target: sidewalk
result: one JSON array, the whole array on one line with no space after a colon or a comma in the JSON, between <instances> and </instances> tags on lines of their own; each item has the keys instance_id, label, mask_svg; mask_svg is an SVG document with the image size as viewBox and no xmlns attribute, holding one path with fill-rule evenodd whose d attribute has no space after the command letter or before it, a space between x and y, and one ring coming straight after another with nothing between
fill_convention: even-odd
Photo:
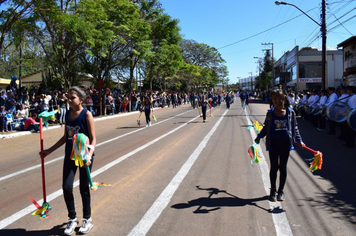
<instances>
[{"instance_id":1,"label":"sidewalk","mask_svg":"<svg viewBox=\"0 0 356 236\"><path fill-rule=\"evenodd\" d=\"M32 134L30 131L13 131L6 134L1 134L0 137L0 141L1 139L5 139L12 138L22 136ZM108 115L101 117L94 117L94 121L110 119L115 118L122 116L127 116L132 114L136 114L139 112L137 111L134 111L130 112L124 113L112 115ZM56 129L61 127L59 124L49 125L48 129L47 128L43 128L43 131L49 130L52 129ZM156 109L158 108L153 108Z\"/></svg>"}]
</instances>

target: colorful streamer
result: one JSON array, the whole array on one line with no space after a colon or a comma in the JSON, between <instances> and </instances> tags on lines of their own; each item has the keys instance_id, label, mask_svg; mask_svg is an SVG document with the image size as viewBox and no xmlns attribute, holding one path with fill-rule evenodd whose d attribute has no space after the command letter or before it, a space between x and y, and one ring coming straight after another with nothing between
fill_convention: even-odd
<instances>
[{"instance_id":1,"label":"colorful streamer","mask_svg":"<svg viewBox=\"0 0 356 236\"><path fill-rule=\"evenodd\" d=\"M152 119L153 117L154 121L157 121L156 116L155 116L152 108Z\"/></svg>"},{"instance_id":2,"label":"colorful streamer","mask_svg":"<svg viewBox=\"0 0 356 236\"><path fill-rule=\"evenodd\" d=\"M321 170L321 167L323 162L322 153L318 151L315 155L310 164L310 168L309 166L308 171L309 171L313 172L318 169Z\"/></svg>"},{"instance_id":3,"label":"colorful streamer","mask_svg":"<svg viewBox=\"0 0 356 236\"><path fill-rule=\"evenodd\" d=\"M306 146L302 146L302 148L311 152L314 154L314 158L307 160L310 161L311 161L310 166L308 169L308 171L314 172L316 170L321 170L322 165L323 161L323 156L322 152L318 151L316 151ZM301 145L297 143L297 145L301 146Z\"/></svg>"},{"instance_id":4,"label":"colorful streamer","mask_svg":"<svg viewBox=\"0 0 356 236\"><path fill-rule=\"evenodd\" d=\"M249 147L248 152L249 156L252 158L252 162L254 163L258 163L260 162L262 157L260 155L256 146L257 144L255 143Z\"/></svg>"},{"instance_id":5,"label":"colorful streamer","mask_svg":"<svg viewBox=\"0 0 356 236\"><path fill-rule=\"evenodd\" d=\"M41 219L49 217L48 212L52 209L46 200L46 191L45 176L44 161L44 157L42 153L41 155L41 167L42 179L43 199L43 203L41 207L33 198L30 198L30 199L34 205L35 205L38 210L37 210L31 215L34 215L40 217ZM43 147L43 119L44 118L40 117L40 147L41 153L43 152L44 148Z\"/></svg>"},{"instance_id":6,"label":"colorful streamer","mask_svg":"<svg viewBox=\"0 0 356 236\"><path fill-rule=\"evenodd\" d=\"M246 129L251 129L253 126L258 134L263 128L263 126L258 123L260 122L256 121L252 124L254 125L247 126L249 127Z\"/></svg>"},{"instance_id":7,"label":"colorful streamer","mask_svg":"<svg viewBox=\"0 0 356 236\"><path fill-rule=\"evenodd\" d=\"M141 109L138 119L137 120L138 127L139 125L140 127L141 122L140 124L140 118L143 112Z\"/></svg>"},{"instance_id":8,"label":"colorful streamer","mask_svg":"<svg viewBox=\"0 0 356 236\"><path fill-rule=\"evenodd\" d=\"M93 146L89 144L89 139L86 135L82 133L79 133L73 136L73 147L70 158L75 161L75 165L81 167L89 160L91 160L91 158L90 153L88 148L94 149L94 147ZM87 176L89 180L90 186L91 189L95 191L100 187L103 186L110 186L103 183L95 182L92 181L90 170L89 166L87 167L86 168Z\"/></svg>"},{"instance_id":9,"label":"colorful streamer","mask_svg":"<svg viewBox=\"0 0 356 236\"><path fill-rule=\"evenodd\" d=\"M53 110L55 111L47 112L49 111L44 111L38 115L38 117L42 117L43 119L43 121L47 129L48 129L48 121L51 120L56 120L55 115L58 111L59 110Z\"/></svg>"},{"instance_id":10,"label":"colorful streamer","mask_svg":"<svg viewBox=\"0 0 356 236\"><path fill-rule=\"evenodd\" d=\"M89 139L86 135L82 133L78 133L73 136L73 146L72 151L70 156L71 160L73 160L75 161L75 165L81 167L84 165L84 161L86 162L89 160L91 160L91 157L88 148L94 149L92 148L95 148L91 145L90 144Z\"/></svg>"},{"instance_id":11,"label":"colorful streamer","mask_svg":"<svg viewBox=\"0 0 356 236\"><path fill-rule=\"evenodd\" d=\"M48 203L47 202L43 202L42 206L39 205L34 199L29 197L29 198L36 207L39 210L37 210L31 214L34 215L42 219L45 218L49 218L48 212L52 209Z\"/></svg>"},{"instance_id":12,"label":"colorful streamer","mask_svg":"<svg viewBox=\"0 0 356 236\"><path fill-rule=\"evenodd\" d=\"M210 97L209 101L210 107L210 117L214 118L214 117L211 111L212 107L211 104L212 100Z\"/></svg>"},{"instance_id":13,"label":"colorful streamer","mask_svg":"<svg viewBox=\"0 0 356 236\"><path fill-rule=\"evenodd\" d=\"M201 111L200 111L198 99L195 99L195 101L197 105L197 107L200 117L202 117Z\"/></svg>"}]
</instances>

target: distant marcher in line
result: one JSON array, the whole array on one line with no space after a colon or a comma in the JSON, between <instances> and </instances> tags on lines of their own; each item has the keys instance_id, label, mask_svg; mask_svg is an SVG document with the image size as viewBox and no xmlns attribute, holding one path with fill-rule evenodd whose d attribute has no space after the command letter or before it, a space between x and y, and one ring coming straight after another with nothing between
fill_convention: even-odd
<instances>
[{"instance_id":1,"label":"distant marcher in line","mask_svg":"<svg viewBox=\"0 0 356 236\"><path fill-rule=\"evenodd\" d=\"M143 104L143 108L145 113L146 123L146 127L150 127L151 125L151 121L150 117L151 109L153 109L152 102L151 104L151 99L148 97L144 97L143 100L144 98Z\"/></svg>"},{"instance_id":2,"label":"distant marcher in line","mask_svg":"<svg viewBox=\"0 0 356 236\"><path fill-rule=\"evenodd\" d=\"M200 105L202 109L203 121L204 123L206 120L206 114L208 103L205 99L205 95L203 95L202 98ZM209 105L210 107L210 104Z\"/></svg>"},{"instance_id":3,"label":"distant marcher in line","mask_svg":"<svg viewBox=\"0 0 356 236\"><path fill-rule=\"evenodd\" d=\"M225 98L226 104L226 108L229 109L230 109L231 99L231 97L229 93L227 93Z\"/></svg>"},{"instance_id":4,"label":"distant marcher in line","mask_svg":"<svg viewBox=\"0 0 356 236\"><path fill-rule=\"evenodd\" d=\"M243 90L240 94L240 97L242 108L245 109L246 101L247 97L245 92Z\"/></svg>"}]
</instances>

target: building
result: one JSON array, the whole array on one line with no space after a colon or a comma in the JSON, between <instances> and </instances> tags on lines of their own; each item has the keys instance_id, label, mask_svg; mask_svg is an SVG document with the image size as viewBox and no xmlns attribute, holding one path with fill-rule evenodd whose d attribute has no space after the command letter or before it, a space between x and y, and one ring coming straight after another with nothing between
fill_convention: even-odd
<instances>
[{"instance_id":1,"label":"building","mask_svg":"<svg viewBox=\"0 0 356 236\"><path fill-rule=\"evenodd\" d=\"M11 81L11 79L8 79L0 78L0 90L5 89L6 89L6 87L10 85ZM18 84L18 81L15 82Z\"/></svg>"},{"instance_id":2,"label":"building","mask_svg":"<svg viewBox=\"0 0 356 236\"><path fill-rule=\"evenodd\" d=\"M43 70L38 70L26 75L22 76L21 78L21 82L22 86L26 87L34 85L38 87L42 82L42 79L47 69L41 69ZM93 85L93 76L88 74L83 73L79 73L79 75L81 78L82 84L80 85L88 86L90 86L89 87Z\"/></svg>"},{"instance_id":3,"label":"building","mask_svg":"<svg viewBox=\"0 0 356 236\"><path fill-rule=\"evenodd\" d=\"M273 81L273 85L281 85L283 89L289 89L297 91L303 90L318 89L322 88L322 52L315 48L306 47L299 50L298 45L291 50L287 52L274 64L275 76ZM342 52L341 50L327 50L327 69L325 87L337 87L343 83Z\"/></svg>"},{"instance_id":4,"label":"building","mask_svg":"<svg viewBox=\"0 0 356 236\"><path fill-rule=\"evenodd\" d=\"M343 64L343 75L345 78L345 85L352 86L356 86L356 36L353 36L348 39L337 45L339 49L340 47L344 48L342 49L344 57Z\"/></svg>"},{"instance_id":5,"label":"building","mask_svg":"<svg viewBox=\"0 0 356 236\"><path fill-rule=\"evenodd\" d=\"M257 76L252 76L248 77L239 79L239 83L241 90L248 91L250 92L255 90L255 80Z\"/></svg>"}]
</instances>

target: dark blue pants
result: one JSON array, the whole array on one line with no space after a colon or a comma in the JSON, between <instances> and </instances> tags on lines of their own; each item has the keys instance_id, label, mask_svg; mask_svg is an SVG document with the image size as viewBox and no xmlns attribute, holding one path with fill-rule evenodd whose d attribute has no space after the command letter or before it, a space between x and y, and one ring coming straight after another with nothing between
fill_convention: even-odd
<instances>
[{"instance_id":1,"label":"dark blue pants","mask_svg":"<svg viewBox=\"0 0 356 236\"><path fill-rule=\"evenodd\" d=\"M207 106L202 106L202 111L203 119L205 122L206 118L206 114Z\"/></svg>"},{"instance_id":2,"label":"dark blue pants","mask_svg":"<svg viewBox=\"0 0 356 236\"><path fill-rule=\"evenodd\" d=\"M40 127L39 126L35 124L32 124L28 126L26 130L26 131L30 131L35 130L37 133L40 129Z\"/></svg>"},{"instance_id":3,"label":"dark blue pants","mask_svg":"<svg viewBox=\"0 0 356 236\"><path fill-rule=\"evenodd\" d=\"M70 156L65 156L63 168L63 180L62 185L64 197L65 202L67 207L69 220L76 218L75 203L73 193L73 184L75 175L78 168L79 168L79 178L80 184L79 186L82 199L83 213L83 218L88 219L91 217L91 200L90 195L89 180L86 172L86 168L80 168L76 166L74 161L70 159ZM89 167L91 171L93 163L93 159L92 157L91 164Z\"/></svg>"},{"instance_id":4,"label":"dark blue pants","mask_svg":"<svg viewBox=\"0 0 356 236\"><path fill-rule=\"evenodd\" d=\"M150 120L151 122L150 117L150 109L146 109L144 110L145 112L146 123L149 124Z\"/></svg>"},{"instance_id":5,"label":"dark blue pants","mask_svg":"<svg viewBox=\"0 0 356 236\"><path fill-rule=\"evenodd\" d=\"M289 158L290 150L290 146L289 139L275 139L277 140L272 140L272 142L271 147L269 151L270 163L270 177L271 189L276 189L277 172L280 171L280 173L279 190L283 190L286 182L287 174L287 163Z\"/></svg>"}]
</instances>

